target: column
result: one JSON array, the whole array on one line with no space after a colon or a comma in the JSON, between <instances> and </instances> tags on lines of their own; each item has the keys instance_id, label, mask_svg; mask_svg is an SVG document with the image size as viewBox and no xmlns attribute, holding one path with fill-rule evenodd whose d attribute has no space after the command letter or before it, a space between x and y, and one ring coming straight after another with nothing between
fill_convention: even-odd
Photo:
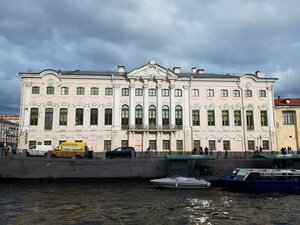
<instances>
[{"instance_id":1,"label":"column","mask_svg":"<svg viewBox=\"0 0 300 225\"><path fill-rule=\"evenodd\" d=\"M269 86L271 87L267 87L268 106L268 115L270 134L270 150L273 151L278 149L276 137L275 119L274 118L274 109L273 105L274 101L273 96L273 85Z\"/></svg>"},{"instance_id":2,"label":"column","mask_svg":"<svg viewBox=\"0 0 300 225\"><path fill-rule=\"evenodd\" d=\"M175 103L174 105L175 97L174 93L175 91L175 86L174 84L170 84L170 119L171 123L170 125L172 128L175 127Z\"/></svg>"},{"instance_id":3,"label":"column","mask_svg":"<svg viewBox=\"0 0 300 225\"><path fill-rule=\"evenodd\" d=\"M184 118L183 123L183 127L190 127L190 111L189 98L190 100L189 96L189 92L190 88L188 85L185 85L184 88L184 102L183 109L184 113L183 114Z\"/></svg>"},{"instance_id":4,"label":"column","mask_svg":"<svg viewBox=\"0 0 300 225\"><path fill-rule=\"evenodd\" d=\"M113 111L114 117L113 130L121 130L120 117L121 117L120 112L120 86L119 84L115 84L114 87L114 106Z\"/></svg>"},{"instance_id":5,"label":"column","mask_svg":"<svg viewBox=\"0 0 300 225\"><path fill-rule=\"evenodd\" d=\"M134 102L135 90L135 84L131 83L130 86L130 97L129 114L129 126L130 128L134 128L135 126L135 106Z\"/></svg>"},{"instance_id":6,"label":"column","mask_svg":"<svg viewBox=\"0 0 300 225\"><path fill-rule=\"evenodd\" d=\"M162 96L161 98L162 94L161 96L162 89L162 85L161 84L157 84L157 111L156 109L157 113L157 127L160 128L162 127Z\"/></svg>"},{"instance_id":7,"label":"column","mask_svg":"<svg viewBox=\"0 0 300 225\"><path fill-rule=\"evenodd\" d=\"M30 120L30 101L31 87L30 83L25 83L25 101L24 110L25 108L24 113L24 124L22 132L28 129ZM40 121L39 122L40 124Z\"/></svg>"},{"instance_id":8,"label":"column","mask_svg":"<svg viewBox=\"0 0 300 225\"><path fill-rule=\"evenodd\" d=\"M144 128L148 128L149 126L149 120L148 111L149 113L148 97L149 93L148 88L148 84L144 84L143 86L144 90L143 99L143 126Z\"/></svg>"}]
</instances>

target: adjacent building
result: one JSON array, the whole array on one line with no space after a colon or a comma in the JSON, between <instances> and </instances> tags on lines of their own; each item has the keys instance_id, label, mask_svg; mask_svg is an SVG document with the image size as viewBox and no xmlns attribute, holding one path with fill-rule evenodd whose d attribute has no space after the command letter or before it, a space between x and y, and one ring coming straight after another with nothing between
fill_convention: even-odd
<instances>
[{"instance_id":1,"label":"adjacent building","mask_svg":"<svg viewBox=\"0 0 300 225\"><path fill-rule=\"evenodd\" d=\"M10 146L17 145L18 143L18 139L19 131L18 133L19 128L19 124L18 123L14 123L10 121L5 120L0 118L0 146Z\"/></svg>"},{"instance_id":2,"label":"adjacent building","mask_svg":"<svg viewBox=\"0 0 300 225\"><path fill-rule=\"evenodd\" d=\"M195 147L205 146L214 151L251 151L260 146L269 151L277 149L277 144L274 117L274 100L273 95L276 78L269 78L261 76L259 72L240 76L206 73L204 69L191 68L190 72L181 72L181 67L175 67L171 70L164 67L152 60L148 63L131 71L127 72L124 66L119 66L115 72L64 71L46 70L38 72L20 72L19 76L22 80L22 92L20 112L21 123L20 148L26 148L35 144L43 144L56 146L63 141L84 141L95 151L104 151L120 146L133 146L139 151L144 151L150 146L151 150L189 152Z\"/></svg>"},{"instance_id":3,"label":"adjacent building","mask_svg":"<svg viewBox=\"0 0 300 225\"><path fill-rule=\"evenodd\" d=\"M300 150L300 139L299 135L300 129L300 98L282 98L279 96L275 101L275 117L277 132L278 148L286 148L290 147L294 151Z\"/></svg>"}]
</instances>

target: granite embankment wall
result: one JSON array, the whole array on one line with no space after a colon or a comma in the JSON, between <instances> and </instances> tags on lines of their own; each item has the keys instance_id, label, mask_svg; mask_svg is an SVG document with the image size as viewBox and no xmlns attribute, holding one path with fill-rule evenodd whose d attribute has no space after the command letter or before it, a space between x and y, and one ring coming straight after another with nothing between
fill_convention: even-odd
<instances>
[{"instance_id":1,"label":"granite embankment wall","mask_svg":"<svg viewBox=\"0 0 300 225\"><path fill-rule=\"evenodd\" d=\"M102 179L111 178L145 178L164 177L168 175L169 163L166 159L161 158L139 159L64 159L54 158L32 157L18 156L10 156L0 157L0 178L6 178L29 179L43 179L52 178L56 179L65 178L98 178ZM194 169L200 166L207 165L213 168L213 175L217 177L217 176L229 174L235 167L269 168L271 164L271 161L248 159L219 159L212 161L190 161L189 166L190 174L194 174Z\"/></svg>"}]
</instances>

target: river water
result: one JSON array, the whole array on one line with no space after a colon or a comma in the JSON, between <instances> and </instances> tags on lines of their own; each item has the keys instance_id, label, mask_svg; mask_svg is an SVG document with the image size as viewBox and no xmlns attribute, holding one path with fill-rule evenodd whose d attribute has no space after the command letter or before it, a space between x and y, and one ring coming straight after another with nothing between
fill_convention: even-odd
<instances>
[{"instance_id":1,"label":"river water","mask_svg":"<svg viewBox=\"0 0 300 225\"><path fill-rule=\"evenodd\" d=\"M38 181L0 183L0 224L57 224L62 225L67 224L86 225L127 224L138 225L147 224L151 225L168 224L180 225L187 224L208 224L215 225L220 224L255 225L262 225L274 224L278 225L289 224L300 224L300 194L266 193L262 194L252 193L240 193L225 191L218 187L202 190L175 190L155 188L150 182L144 181L83 181L78 182Z\"/></svg>"}]
</instances>

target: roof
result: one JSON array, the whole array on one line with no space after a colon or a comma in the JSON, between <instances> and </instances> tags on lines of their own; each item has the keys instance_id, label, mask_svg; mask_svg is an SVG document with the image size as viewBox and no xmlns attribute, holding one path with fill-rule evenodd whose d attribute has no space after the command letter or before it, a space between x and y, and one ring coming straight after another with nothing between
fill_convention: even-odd
<instances>
[{"instance_id":1,"label":"roof","mask_svg":"<svg viewBox=\"0 0 300 225\"><path fill-rule=\"evenodd\" d=\"M214 155L166 155L167 160L215 160L217 157Z\"/></svg>"},{"instance_id":2,"label":"roof","mask_svg":"<svg viewBox=\"0 0 300 225\"><path fill-rule=\"evenodd\" d=\"M274 100L275 106L300 106L300 98L279 98Z\"/></svg>"},{"instance_id":3,"label":"roof","mask_svg":"<svg viewBox=\"0 0 300 225\"><path fill-rule=\"evenodd\" d=\"M271 160L300 160L300 155L298 154L283 154L285 155L281 154L276 155L262 154L257 154L253 156L254 159L259 158L261 158Z\"/></svg>"}]
</instances>

